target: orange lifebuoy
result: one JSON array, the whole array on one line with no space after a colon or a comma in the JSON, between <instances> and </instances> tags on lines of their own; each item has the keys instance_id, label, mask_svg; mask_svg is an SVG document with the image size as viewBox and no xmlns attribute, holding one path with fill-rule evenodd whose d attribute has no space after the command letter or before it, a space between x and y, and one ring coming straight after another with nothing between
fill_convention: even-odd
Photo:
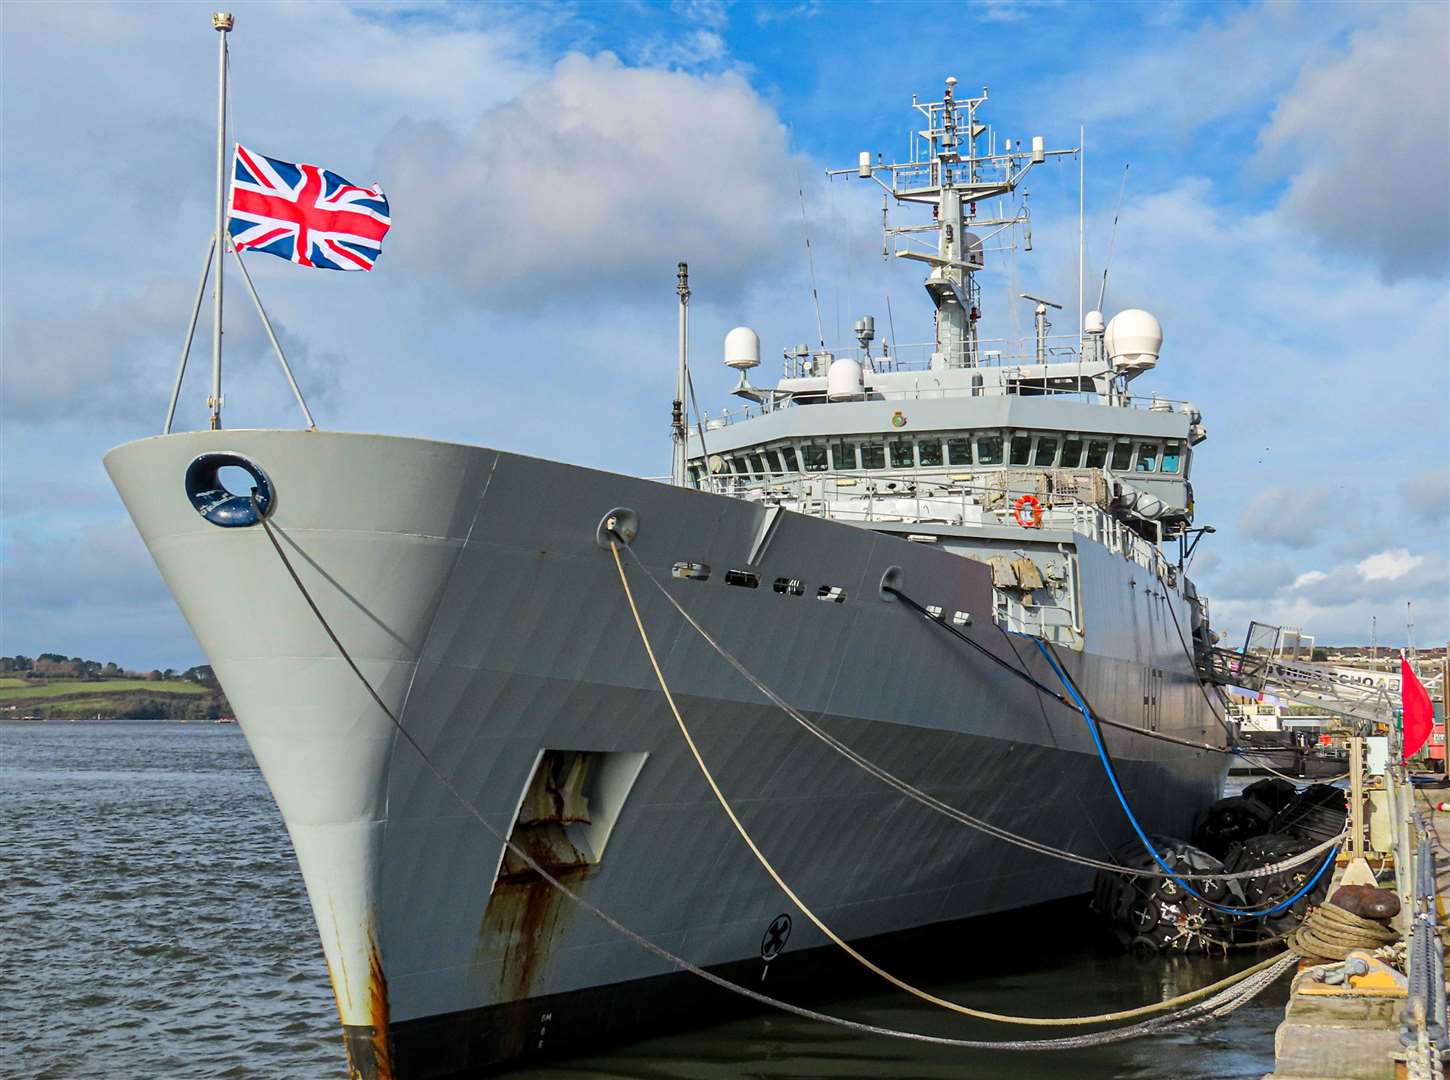
<instances>
[{"instance_id":1,"label":"orange lifebuoy","mask_svg":"<svg viewBox=\"0 0 1450 1080\"><path fill-rule=\"evenodd\" d=\"M1014 504L1014 517L1019 526L1026 528L1040 528L1042 520L1042 508L1038 499L1030 494L1019 497ZM1025 519L1023 512L1025 508L1030 510L1028 515Z\"/></svg>"}]
</instances>

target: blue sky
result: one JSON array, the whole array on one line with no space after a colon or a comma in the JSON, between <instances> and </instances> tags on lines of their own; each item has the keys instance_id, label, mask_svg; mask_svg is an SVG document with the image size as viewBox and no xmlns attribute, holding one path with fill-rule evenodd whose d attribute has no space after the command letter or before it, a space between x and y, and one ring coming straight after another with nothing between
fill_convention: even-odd
<instances>
[{"instance_id":1,"label":"blue sky","mask_svg":"<svg viewBox=\"0 0 1450 1080\"><path fill-rule=\"evenodd\" d=\"M930 305L912 269L880 259L879 200L867 185L824 181L824 168L850 166L861 149L901 154L914 93L934 99L946 75L992 93L982 117L1001 134L1072 146L1086 124L1089 282L1100 275L1124 163L1132 163L1105 308L1147 307L1165 324L1162 361L1137 387L1196 402L1211 432L1194 465L1199 521L1216 525L1193 569L1220 625L1235 634L1257 616L1341 642L1403 639L1406 601L1413 600L1418 643L1443 642L1450 629L1450 362L1450 103L1447 9L1443 4L696 3L602 5L238 4L232 68L234 135L271 156L315 162L388 190L396 224L374 274L326 274L254 255L250 265L322 427L450 438L650 476L667 471L677 258L693 268L692 343L702 404L719 409L732 378L716 361L725 329L746 322L760 330L768 366L781 347L814 336L798 190L804 190L828 339L868 312L883 326L887 295L901 342L930 337ZM212 214L214 43L207 4L9 4L0 9L0 317L0 653L58 651L139 666L186 666L201 656L99 466L111 445L158 431ZM1070 332L1076 317L1076 166L1047 166L1032 182L1035 252L993 261L983 279L987 320L1007 333L1031 323L1015 292L1041 292L1066 303L1056 329ZM298 422L255 319L234 288L228 312L227 422L238 427ZM204 424L205 356L185 388L179 425Z\"/></svg>"}]
</instances>

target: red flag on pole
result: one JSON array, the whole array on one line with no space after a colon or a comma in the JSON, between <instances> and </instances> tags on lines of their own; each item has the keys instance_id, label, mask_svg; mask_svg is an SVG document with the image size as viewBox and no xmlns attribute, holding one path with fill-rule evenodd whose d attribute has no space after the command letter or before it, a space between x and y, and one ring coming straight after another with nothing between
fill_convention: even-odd
<instances>
[{"instance_id":1,"label":"red flag on pole","mask_svg":"<svg viewBox=\"0 0 1450 1080\"><path fill-rule=\"evenodd\" d=\"M1403 752L1405 761L1418 753L1430 736L1433 726L1433 709L1429 695L1402 652L1401 658Z\"/></svg>"}]
</instances>

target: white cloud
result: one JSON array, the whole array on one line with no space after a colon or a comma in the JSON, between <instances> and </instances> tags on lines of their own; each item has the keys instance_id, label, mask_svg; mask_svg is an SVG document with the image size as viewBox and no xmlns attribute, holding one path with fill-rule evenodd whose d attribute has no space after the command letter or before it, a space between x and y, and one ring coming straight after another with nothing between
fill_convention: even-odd
<instances>
[{"instance_id":1,"label":"white cloud","mask_svg":"<svg viewBox=\"0 0 1450 1080\"><path fill-rule=\"evenodd\" d=\"M1354 493L1340 488L1293 488L1276 486L1262 489L1252 499L1240 517L1239 528L1247 536L1258 542L1273 544L1293 549L1307 549L1317 544L1325 531L1339 527L1338 508L1354 502Z\"/></svg>"},{"instance_id":2,"label":"white cloud","mask_svg":"<svg viewBox=\"0 0 1450 1080\"><path fill-rule=\"evenodd\" d=\"M1311 570L1300 574L1294 580L1290 586L1291 589L1298 589L1325 580L1328 576L1325 572L1317 570Z\"/></svg>"},{"instance_id":3,"label":"white cloud","mask_svg":"<svg viewBox=\"0 0 1450 1080\"><path fill-rule=\"evenodd\" d=\"M713 30L697 29L683 35L650 39L640 46L638 58L642 66L687 69L714 63L723 59L727 53L727 46L722 36Z\"/></svg>"},{"instance_id":4,"label":"white cloud","mask_svg":"<svg viewBox=\"0 0 1450 1080\"><path fill-rule=\"evenodd\" d=\"M409 208L406 228L396 228L393 256L406 272L423 276L444 289L495 309L569 308L660 286L682 256L718 298L760 277L786 250L794 164L780 119L738 74L699 76L672 71L628 68L608 53L592 58L576 54L562 59L549 78L485 113L463 134L442 125L402 124L384 144L394 206Z\"/></svg>"},{"instance_id":5,"label":"white cloud","mask_svg":"<svg viewBox=\"0 0 1450 1080\"><path fill-rule=\"evenodd\" d=\"M1065 0L972 0L968 8L969 13L977 19L986 22L1019 22L1031 16L1041 15L1050 10L1065 6Z\"/></svg>"},{"instance_id":6,"label":"white cloud","mask_svg":"<svg viewBox=\"0 0 1450 1080\"><path fill-rule=\"evenodd\" d=\"M701 24L715 30L723 29L727 25L729 18L727 5L721 0L672 0L671 10L685 20Z\"/></svg>"},{"instance_id":7,"label":"white cloud","mask_svg":"<svg viewBox=\"0 0 1450 1080\"><path fill-rule=\"evenodd\" d=\"M1303 61L1342 29L1342 19L1354 13L1335 11L1330 19L1314 5L1272 3L1232 8L1218 7L1212 16L1177 32L1152 25L1146 35L1128 38L1103 51L1089 78L1078 70L1062 80L1055 94L1063 100L1062 116L1083 116L1089 123L1151 117L1154 132L1184 136L1235 113L1261 105L1288 82Z\"/></svg>"},{"instance_id":8,"label":"white cloud","mask_svg":"<svg viewBox=\"0 0 1450 1080\"><path fill-rule=\"evenodd\" d=\"M1354 32L1347 49L1327 54L1304 66L1293 86L1280 98L1259 142L1259 164L1291 179L1280 208L1288 218L1312 234L1329 251L1367 254L1391 280L1411 274L1443 275L1450 264L1450 201L1446 195L1446 178L1450 173L1450 5L1426 3L1386 6L1378 23Z\"/></svg>"},{"instance_id":9,"label":"white cloud","mask_svg":"<svg viewBox=\"0 0 1450 1080\"><path fill-rule=\"evenodd\" d=\"M1356 564L1356 570L1365 581L1395 581L1414 570L1424 562L1423 556L1413 555L1405 548L1400 548L1377 553Z\"/></svg>"},{"instance_id":10,"label":"white cloud","mask_svg":"<svg viewBox=\"0 0 1450 1080\"><path fill-rule=\"evenodd\" d=\"M1443 526L1450 523L1450 468L1426 469L1401 483L1401 502L1412 519L1434 526Z\"/></svg>"}]
</instances>

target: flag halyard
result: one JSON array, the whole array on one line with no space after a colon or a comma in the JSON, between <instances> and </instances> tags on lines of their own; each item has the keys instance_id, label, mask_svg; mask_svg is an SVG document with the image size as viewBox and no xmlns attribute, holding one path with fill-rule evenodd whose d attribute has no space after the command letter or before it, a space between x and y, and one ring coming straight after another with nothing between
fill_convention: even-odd
<instances>
[{"instance_id":1,"label":"flag halyard","mask_svg":"<svg viewBox=\"0 0 1450 1080\"><path fill-rule=\"evenodd\" d=\"M229 232L238 251L261 250L304 266L344 271L372 270L391 224L389 203L380 186L361 187L332 172L311 164L295 164L271 158L236 144L229 204Z\"/></svg>"}]
</instances>

